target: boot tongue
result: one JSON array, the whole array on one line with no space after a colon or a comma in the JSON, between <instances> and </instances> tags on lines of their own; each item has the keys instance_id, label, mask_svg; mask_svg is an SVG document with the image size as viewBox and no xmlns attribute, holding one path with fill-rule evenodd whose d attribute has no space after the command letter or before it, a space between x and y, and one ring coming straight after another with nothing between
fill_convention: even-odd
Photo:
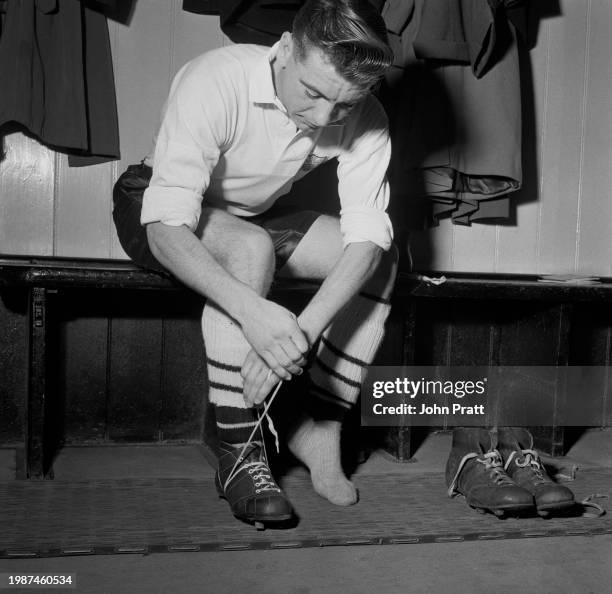
<instances>
[{"instance_id":1,"label":"boot tongue","mask_svg":"<svg viewBox=\"0 0 612 594\"><path fill-rule=\"evenodd\" d=\"M527 429L522 428L513 430L513 435L520 450L532 450L536 448L534 448L533 437Z\"/></svg>"},{"instance_id":2,"label":"boot tongue","mask_svg":"<svg viewBox=\"0 0 612 594\"><path fill-rule=\"evenodd\" d=\"M480 451L481 455L491 452L496 451L497 447L498 438L496 433L490 432L486 432L486 435L481 432L481 438L479 442Z\"/></svg>"},{"instance_id":3,"label":"boot tongue","mask_svg":"<svg viewBox=\"0 0 612 594\"><path fill-rule=\"evenodd\" d=\"M522 452L523 449L519 443L517 436L513 430L508 428L509 429L503 429L500 436L499 450L504 460L508 459L512 452L517 452L513 455L523 455Z\"/></svg>"},{"instance_id":4,"label":"boot tongue","mask_svg":"<svg viewBox=\"0 0 612 594\"><path fill-rule=\"evenodd\" d=\"M252 442L246 449L243 455L243 459L247 462L258 462L262 460L265 460L265 456L263 452L263 448L259 442Z\"/></svg>"}]
</instances>

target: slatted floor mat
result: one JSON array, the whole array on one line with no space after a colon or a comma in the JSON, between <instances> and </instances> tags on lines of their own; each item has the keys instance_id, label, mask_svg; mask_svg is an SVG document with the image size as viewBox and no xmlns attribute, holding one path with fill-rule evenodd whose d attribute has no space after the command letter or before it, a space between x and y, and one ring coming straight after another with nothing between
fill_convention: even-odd
<instances>
[{"instance_id":1,"label":"slatted floor mat","mask_svg":"<svg viewBox=\"0 0 612 594\"><path fill-rule=\"evenodd\" d=\"M306 475L287 477L283 484L297 512L297 523L289 528L260 531L231 517L226 502L218 500L211 481L183 479L131 479L78 482L46 481L38 482L14 481L0 484L0 558L94 554L261 549L364 544L388 544L603 534L612 533L612 513L599 518L570 517L545 519L537 517L499 519L470 510L462 498L448 499L442 475L430 474L416 476L397 472L392 474L358 476L355 481L360 491L360 504L346 508L335 507L314 494ZM578 500L596 494L600 504L607 508L612 489L612 469L583 470L570 485Z\"/></svg>"}]
</instances>

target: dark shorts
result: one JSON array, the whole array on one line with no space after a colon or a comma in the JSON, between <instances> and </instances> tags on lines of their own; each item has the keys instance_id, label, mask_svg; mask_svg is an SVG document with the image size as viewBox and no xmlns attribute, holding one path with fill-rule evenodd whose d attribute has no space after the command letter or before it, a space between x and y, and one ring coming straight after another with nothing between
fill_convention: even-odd
<instances>
[{"instance_id":1,"label":"dark shorts","mask_svg":"<svg viewBox=\"0 0 612 594\"><path fill-rule=\"evenodd\" d=\"M118 179L113 190L113 217L120 243L129 257L140 266L158 271L167 272L163 266L154 256L149 247L145 227L140 224L143 194L149 184L152 173L152 168L144 164L131 165ZM301 210L292 206L284 206L277 203L264 213L251 217L238 217L261 227L268 232L273 242L276 256L276 270L278 271L287 261L303 237L321 213L309 210Z\"/></svg>"}]
</instances>

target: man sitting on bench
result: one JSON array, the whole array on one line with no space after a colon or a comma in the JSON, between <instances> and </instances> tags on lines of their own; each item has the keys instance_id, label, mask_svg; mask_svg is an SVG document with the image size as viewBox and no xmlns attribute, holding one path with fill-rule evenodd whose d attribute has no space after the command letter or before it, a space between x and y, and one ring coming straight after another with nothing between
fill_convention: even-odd
<instances>
[{"instance_id":1,"label":"man sitting on bench","mask_svg":"<svg viewBox=\"0 0 612 594\"><path fill-rule=\"evenodd\" d=\"M257 416L254 406L261 404L278 382L303 372L310 352L308 405L289 438L289 448L309 469L315 491L336 505L354 505L359 495L342 470L340 460L340 423L359 395L362 368L371 362L381 342L398 261L386 208L390 192L385 175L391 153L385 112L370 92L393 60L382 18L367 0L308 0L296 15L292 32L285 32L276 46L234 45L207 52L181 68L172 85L152 157L128 168L114 186L114 218L123 247L133 260L144 267L167 271L207 299L202 318L210 390L220 442L216 485L238 518L258 522L279 522L292 516L292 506L271 476L259 432L250 440ZM284 206L282 198L296 181L319 164L335 157L338 163L339 218ZM283 277L317 279L325 281L298 317L266 297L275 273Z\"/></svg>"}]
</instances>

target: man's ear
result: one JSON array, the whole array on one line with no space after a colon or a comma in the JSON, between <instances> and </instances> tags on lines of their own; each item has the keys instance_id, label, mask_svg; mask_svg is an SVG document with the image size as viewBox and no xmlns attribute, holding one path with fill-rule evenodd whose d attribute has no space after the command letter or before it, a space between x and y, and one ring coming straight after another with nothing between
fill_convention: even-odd
<instances>
[{"instance_id":1,"label":"man's ear","mask_svg":"<svg viewBox=\"0 0 612 594\"><path fill-rule=\"evenodd\" d=\"M279 42L279 46L276 57L277 57L280 66L283 67L287 64L293 53L294 45L292 36L290 32L284 32L281 36Z\"/></svg>"}]
</instances>

